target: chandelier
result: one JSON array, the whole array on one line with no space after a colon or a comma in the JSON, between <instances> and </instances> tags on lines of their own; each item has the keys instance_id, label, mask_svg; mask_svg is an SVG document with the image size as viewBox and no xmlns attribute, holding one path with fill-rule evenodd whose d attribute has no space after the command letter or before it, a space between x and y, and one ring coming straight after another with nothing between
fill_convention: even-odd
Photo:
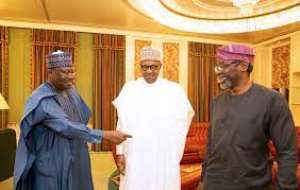
<instances>
[{"instance_id":1,"label":"chandelier","mask_svg":"<svg viewBox=\"0 0 300 190\"><path fill-rule=\"evenodd\" d=\"M293 23L300 22L300 0L293 0L298 2L293 7L276 12L273 12L269 14L265 14L254 17L249 16L244 18L236 19L218 20L206 19L187 17L183 15L172 12L162 5L161 0L148 0L146 4L144 0L127 0L132 6L145 15L146 15L155 20L161 24L175 29L184 31L188 32L203 33L217 34L232 33L237 33L250 32L269 29ZM248 2L251 0L234 0L237 2ZM257 0L253 0L250 2L260 2Z\"/></svg>"},{"instance_id":2,"label":"chandelier","mask_svg":"<svg viewBox=\"0 0 300 190\"><path fill-rule=\"evenodd\" d=\"M245 15L249 15L249 14L253 13L253 9L255 5L260 1L258 0L232 0L234 6L238 7L239 9L240 7L241 14Z\"/></svg>"}]
</instances>

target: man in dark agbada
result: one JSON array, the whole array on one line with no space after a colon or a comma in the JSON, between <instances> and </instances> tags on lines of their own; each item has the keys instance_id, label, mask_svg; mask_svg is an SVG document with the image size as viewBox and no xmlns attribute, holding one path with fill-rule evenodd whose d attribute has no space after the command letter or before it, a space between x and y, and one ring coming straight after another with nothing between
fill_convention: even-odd
<instances>
[{"instance_id":1,"label":"man in dark agbada","mask_svg":"<svg viewBox=\"0 0 300 190\"><path fill-rule=\"evenodd\" d=\"M213 100L211 111L211 125L208 135L208 141L206 158L203 167L203 181L202 185L204 190L272 190L272 162L268 145L269 140L272 140L277 150L276 159L278 166L277 180L275 186L276 190L296 190L297 186L296 173L298 158L296 137L293 120L288 106L283 96L276 92L254 83L250 81L250 76L253 66L254 53L252 48L242 45L235 44L221 47L217 50L218 63L215 68L218 82L220 87L226 91Z\"/></svg>"}]
</instances>

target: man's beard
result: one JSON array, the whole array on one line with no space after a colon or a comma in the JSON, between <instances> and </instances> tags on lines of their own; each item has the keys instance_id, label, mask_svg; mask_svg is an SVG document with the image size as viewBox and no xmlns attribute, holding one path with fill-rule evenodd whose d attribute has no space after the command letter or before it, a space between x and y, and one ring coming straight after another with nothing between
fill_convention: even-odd
<instances>
[{"instance_id":1,"label":"man's beard","mask_svg":"<svg viewBox=\"0 0 300 190\"><path fill-rule=\"evenodd\" d=\"M221 89L223 90L232 89L233 87L233 82L231 80L227 79L226 78L224 82L223 80L223 82L219 84Z\"/></svg>"},{"instance_id":2,"label":"man's beard","mask_svg":"<svg viewBox=\"0 0 300 190\"><path fill-rule=\"evenodd\" d=\"M236 78L233 77L229 75L224 75L220 80L218 77L218 82L220 86L221 89L224 90L233 89L236 85L236 80L237 82Z\"/></svg>"}]
</instances>

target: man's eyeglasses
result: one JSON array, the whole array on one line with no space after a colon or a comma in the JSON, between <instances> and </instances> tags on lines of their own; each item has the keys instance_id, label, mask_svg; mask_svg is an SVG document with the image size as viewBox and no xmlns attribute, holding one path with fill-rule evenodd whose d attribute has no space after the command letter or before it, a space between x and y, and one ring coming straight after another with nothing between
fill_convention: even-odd
<instances>
[{"instance_id":1,"label":"man's eyeglasses","mask_svg":"<svg viewBox=\"0 0 300 190\"><path fill-rule=\"evenodd\" d=\"M157 71L160 67L160 65L141 65L141 69L144 71L146 71L150 69L152 71Z\"/></svg>"},{"instance_id":2,"label":"man's eyeglasses","mask_svg":"<svg viewBox=\"0 0 300 190\"><path fill-rule=\"evenodd\" d=\"M55 70L61 73L66 74L72 74L76 73L76 72L75 68L56 68L52 69Z\"/></svg>"},{"instance_id":3,"label":"man's eyeglasses","mask_svg":"<svg viewBox=\"0 0 300 190\"><path fill-rule=\"evenodd\" d=\"M217 63L219 64L215 65L215 69L214 67L216 73L224 71L231 67L233 65L237 65L241 62L239 61L231 61L233 62L225 63Z\"/></svg>"}]
</instances>

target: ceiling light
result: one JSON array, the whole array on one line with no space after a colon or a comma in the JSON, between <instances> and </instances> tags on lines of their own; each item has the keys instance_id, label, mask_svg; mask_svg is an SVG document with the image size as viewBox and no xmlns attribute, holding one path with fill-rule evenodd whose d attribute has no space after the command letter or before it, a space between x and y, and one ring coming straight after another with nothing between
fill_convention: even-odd
<instances>
[{"instance_id":1,"label":"ceiling light","mask_svg":"<svg viewBox=\"0 0 300 190\"><path fill-rule=\"evenodd\" d=\"M254 6L260 1L258 0L232 0L234 6L238 7L243 15L248 15L252 13L253 13Z\"/></svg>"}]
</instances>

